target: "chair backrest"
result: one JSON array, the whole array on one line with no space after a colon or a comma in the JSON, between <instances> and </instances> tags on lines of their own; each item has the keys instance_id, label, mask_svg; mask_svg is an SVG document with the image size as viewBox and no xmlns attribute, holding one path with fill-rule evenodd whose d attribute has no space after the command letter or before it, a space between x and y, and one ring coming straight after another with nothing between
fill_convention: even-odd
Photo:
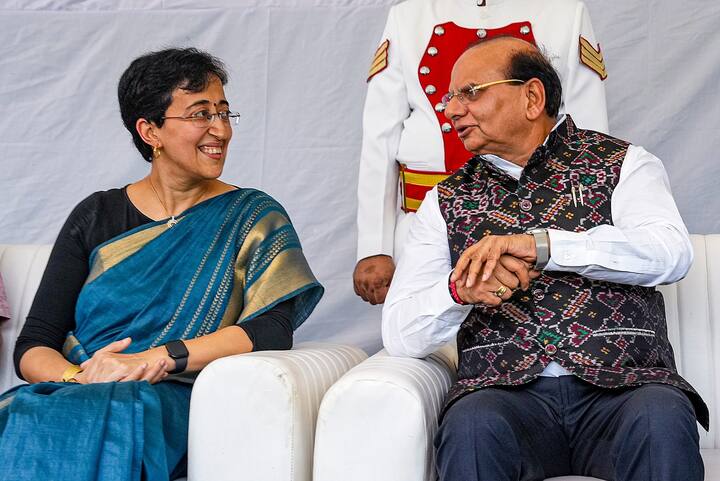
<instances>
[{"instance_id":1,"label":"chair backrest","mask_svg":"<svg viewBox=\"0 0 720 481\"><path fill-rule=\"evenodd\" d=\"M709 433L701 432L701 445L706 448L720 448L720 436L717 432L718 420L720 413L720 316L720 235L691 235L696 259L687 277L678 283L658 288L664 294L670 340L674 348L677 365L680 372L698 391L709 406L711 428ZM25 320L48 258L52 246L44 245L0 245L0 272L4 280L12 315L11 319L0 325L0 331L3 341L0 351L0 393L21 382L15 375L12 358L14 342Z\"/></svg>"},{"instance_id":2,"label":"chair backrest","mask_svg":"<svg viewBox=\"0 0 720 481\"><path fill-rule=\"evenodd\" d=\"M720 435L717 431L720 411L720 330L720 235L691 235L694 251L694 262L688 275L678 283L658 288L664 295L670 341L674 349L676 362L680 374L693 385L707 403L710 410L710 432L700 429L701 446L705 448L720 448Z\"/></svg>"}]
</instances>

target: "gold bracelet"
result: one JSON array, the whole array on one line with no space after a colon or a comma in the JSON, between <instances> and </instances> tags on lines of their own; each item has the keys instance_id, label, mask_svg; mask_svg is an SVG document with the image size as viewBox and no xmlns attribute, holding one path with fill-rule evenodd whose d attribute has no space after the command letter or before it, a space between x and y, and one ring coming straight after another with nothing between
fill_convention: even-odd
<instances>
[{"instance_id":1,"label":"gold bracelet","mask_svg":"<svg viewBox=\"0 0 720 481\"><path fill-rule=\"evenodd\" d=\"M77 383L76 375L83 371L81 367L73 364L64 371L62 375L62 382L69 383Z\"/></svg>"}]
</instances>

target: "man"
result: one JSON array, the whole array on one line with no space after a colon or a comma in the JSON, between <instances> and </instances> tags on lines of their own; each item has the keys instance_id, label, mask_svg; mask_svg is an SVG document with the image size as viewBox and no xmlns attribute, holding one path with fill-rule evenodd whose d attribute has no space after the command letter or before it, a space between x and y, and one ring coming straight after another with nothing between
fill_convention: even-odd
<instances>
[{"instance_id":1,"label":"man","mask_svg":"<svg viewBox=\"0 0 720 481\"><path fill-rule=\"evenodd\" d=\"M470 47L453 67L445 112L466 148L476 155L464 167L428 193L412 225L383 312L383 340L390 354L423 357L457 335L459 359L458 382L451 388L436 441L440 480L539 480L576 473L611 480L701 480L704 476L695 419L708 429L708 409L695 391L677 372L668 340L662 297L652 286L681 280L693 260L689 237L670 193L667 176L660 161L642 148L600 133L579 129L569 116L558 117L561 89L556 72L535 47L514 38L498 38Z\"/></svg>"},{"instance_id":2,"label":"man","mask_svg":"<svg viewBox=\"0 0 720 481\"><path fill-rule=\"evenodd\" d=\"M411 219L429 189L461 166L470 157L443 115L441 97L447 91L450 69L465 47L479 38L489 39L499 35L513 35L543 47L560 73L565 93L563 111L570 112L581 127L608 132L603 80L607 77L602 52L596 42L588 12L584 4L576 0L410 0L391 7L381 42L371 66L364 115L363 138L358 187L358 261L353 276L355 292L371 304L383 303Z\"/></svg>"}]
</instances>

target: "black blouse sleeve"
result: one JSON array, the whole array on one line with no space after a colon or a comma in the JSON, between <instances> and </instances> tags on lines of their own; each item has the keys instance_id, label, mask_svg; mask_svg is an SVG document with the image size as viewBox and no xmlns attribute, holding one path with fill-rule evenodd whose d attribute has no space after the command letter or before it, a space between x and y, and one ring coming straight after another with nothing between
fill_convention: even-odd
<instances>
[{"instance_id":1,"label":"black blouse sleeve","mask_svg":"<svg viewBox=\"0 0 720 481\"><path fill-rule=\"evenodd\" d=\"M274 350L282 350L291 349L293 342L292 315L294 307L294 299L289 299L278 304L268 311L238 325L244 329L253 344L253 351Z\"/></svg>"},{"instance_id":2,"label":"black blouse sleeve","mask_svg":"<svg viewBox=\"0 0 720 481\"><path fill-rule=\"evenodd\" d=\"M61 351L67 333L75 328L74 314L76 301L88 274L88 260L89 254L85 245L82 233L87 222L88 198L73 210L61 230L53 248L25 324L15 344L14 363L17 375L22 378L19 367L21 357L32 347L44 346Z\"/></svg>"},{"instance_id":3,"label":"black blouse sleeve","mask_svg":"<svg viewBox=\"0 0 720 481\"><path fill-rule=\"evenodd\" d=\"M152 221L136 209L127 196L126 188L95 192L78 204L71 213L59 233L24 326L16 342L14 354L14 364L17 375L22 378L19 367L21 357L31 348L40 346L49 347L60 352L68 332L75 329L75 308L77 299L89 272L89 258L95 247L129 230Z\"/></svg>"}]
</instances>

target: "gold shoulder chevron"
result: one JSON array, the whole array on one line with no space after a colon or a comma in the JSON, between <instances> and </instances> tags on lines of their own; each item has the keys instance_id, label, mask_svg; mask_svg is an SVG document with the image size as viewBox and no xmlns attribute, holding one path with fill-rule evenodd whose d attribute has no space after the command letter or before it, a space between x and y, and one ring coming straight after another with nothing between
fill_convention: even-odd
<instances>
[{"instance_id":1,"label":"gold shoulder chevron","mask_svg":"<svg viewBox=\"0 0 720 481\"><path fill-rule=\"evenodd\" d=\"M389 39L386 39L378 48L375 53L373 61L370 68L368 76L367 81L368 82L376 75L386 68L388 64L388 57Z\"/></svg>"},{"instance_id":2,"label":"gold shoulder chevron","mask_svg":"<svg viewBox=\"0 0 720 481\"><path fill-rule=\"evenodd\" d=\"M598 74L602 81L607 78L607 73L599 43L596 48L586 39L581 34L579 37L579 56L580 62Z\"/></svg>"}]
</instances>

